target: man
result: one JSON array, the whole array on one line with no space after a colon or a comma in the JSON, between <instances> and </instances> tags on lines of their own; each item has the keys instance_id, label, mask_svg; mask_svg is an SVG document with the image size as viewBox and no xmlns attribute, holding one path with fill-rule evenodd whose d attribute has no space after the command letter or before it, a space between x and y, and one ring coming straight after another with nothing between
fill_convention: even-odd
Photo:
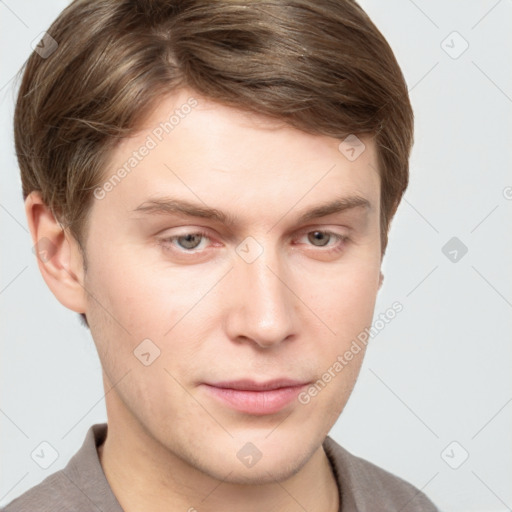
<instances>
[{"instance_id":1,"label":"man","mask_svg":"<svg viewBox=\"0 0 512 512\"><path fill-rule=\"evenodd\" d=\"M371 323L390 223L407 185L413 117L403 76L385 39L354 1L228 1L100 0L72 2L52 25L26 66L15 112L15 137L29 227L39 255L38 265L47 284L61 304L78 313L89 328L102 363L108 424L92 425L82 447L66 467L10 503L5 510L200 511L435 511L435 507L424 494L399 478L347 452L327 435L347 402L358 375L366 345L361 343L351 358L341 358Z\"/></svg>"}]
</instances>

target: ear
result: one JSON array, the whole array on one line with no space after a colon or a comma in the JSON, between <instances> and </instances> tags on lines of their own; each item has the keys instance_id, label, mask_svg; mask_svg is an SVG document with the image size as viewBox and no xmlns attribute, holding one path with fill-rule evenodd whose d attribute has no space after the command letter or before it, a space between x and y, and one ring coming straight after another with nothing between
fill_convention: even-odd
<instances>
[{"instance_id":1,"label":"ear","mask_svg":"<svg viewBox=\"0 0 512 512\"><path fill-rule=\"evenodd\" d=\"M378 285L379 291L381 287L383 282L384 276L382 272L383 271L380 271L379 286Z\"/></svg>"},{"instance_id":2,"label":"ear","mask_svg":"<svg viewBox=\"0 0 512 512\"><path fill-rule=\"evenodd\" d=\"M78 243L71 234L60 225L51 212L42 200L40 192L34 191L25 199L25 210L33 244L33 251L36 256L39 269L45 282L60 303L72 310L79 313L86 313L86 293L84 287L84 268L82 255Z\"/></svg>"}]
</instances>

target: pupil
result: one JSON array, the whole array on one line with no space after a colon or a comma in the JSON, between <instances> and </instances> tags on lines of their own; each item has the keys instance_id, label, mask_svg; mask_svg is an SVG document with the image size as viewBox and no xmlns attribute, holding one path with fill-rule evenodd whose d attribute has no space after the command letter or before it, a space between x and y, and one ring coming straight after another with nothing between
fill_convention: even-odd
<instances>
[{"instance_id":1,"label":"pupil","mask_svg":"<svg viewBox=\"0 0 512 512\"><path fill-rule=\"evenodd\" d=\"M192 249L198 246L197 239L195 244L194 242L194 238L199 238L200 236L201 235L193 234L189 234L181 237L180 238L181 240L185 240L185 243L183 245L180 241L180 245L181 245L185 248Z\"/></svg>"},{"instance_id":2,"label":"pupil","mask_svg":"<svg viewBox=\"0 0 512 512\"><path fill-rule=\"evenodd\" d=\"M324 246L327 244L328 240L328 236L327 234L320 231L314 231L316 232L312 232L312 234L313 238L310 238L311 241L322 242L324 242L317 245Z\"/></svg>"}]
</instances>

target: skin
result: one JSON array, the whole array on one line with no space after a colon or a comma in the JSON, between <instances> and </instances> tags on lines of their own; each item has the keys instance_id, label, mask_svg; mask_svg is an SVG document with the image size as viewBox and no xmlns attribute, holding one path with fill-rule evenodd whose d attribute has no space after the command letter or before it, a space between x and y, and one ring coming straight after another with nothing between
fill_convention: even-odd
<instances>
[{"instance_id":1,"label":"skin","mask_svg":"<svg viewBox=\"0 0 512 512\"><path fill-rule=\"evenodd\" d=\"M299 510L338 511L338 488L321 443L341 413L357 380L364 349L305 406L296 400L277 413L264 415L243 414L217 401L201 383L250 377L257 382L283 377L315 382L350 346L352 340L372 322L376 296L382 280L379 223L380 183L373 140L364 137L366 150L352 163L338 149L338 139L304 133L284 124L214 103L185 88L163 99L136 136L123 140L113 153L106 180L144 143L150 131L193 96L199 104L118 184L101 199L93 199L85 245L87 273L76 241L56 222L36 191L26 199L26 213L34 242L46 236L54 246L53 258L38 262L43 277L58 300L73 311L86 313L102 365L108 418L108 437L98 451L105 475L124 510L183 511L294 511ZM237 218L232 227L211 219L164 214L151 215L132 211L156 195L167 195L218 209ZM368 199L371 207L350 209L298 224L299 214L338 197L355 195ZM160 349L160 356L147 367L132 352L147 337ZM264 251L250 264L235 251L247 237L253 237ZM263 457L249 469L235 455L249 441L261 451ZM198 231L206 231L209 236L192 240L199 248L183 238L165 242L161 239ZM318 240L311 234L321 229L349 237L343 242L323 232Z\"/></svg>"}]
</instances>

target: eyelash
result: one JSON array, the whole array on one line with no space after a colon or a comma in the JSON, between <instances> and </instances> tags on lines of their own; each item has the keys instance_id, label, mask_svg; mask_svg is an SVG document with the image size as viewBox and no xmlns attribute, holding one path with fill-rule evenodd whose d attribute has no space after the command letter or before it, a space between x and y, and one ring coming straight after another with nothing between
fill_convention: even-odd
<instances>
[{"instance_id":1,"label":"eyelash","mask_svg":"<svg viewBox=\"0 0 512 512\"><path fill-rule=\"evenodd\" d=\"M195 231L185 232L178 235L173 235L173 236L160 239L159 243L163 246L164 250L178 252L182 254L187 254L194 255L201 251L200 249L185 250L184 248L176 249L172 242L179 238L189 235L198 235L204 238L211 239L208 233L200 230ZM342 251L349 240L347 236L328 230L314 229L303 233L299 236L301 237L310 233L319 232L326 235L330 235L336 239L337 239L337 244L333 246L315 246L311 245L311 247L315 247L326 253L336 253ZM328 249L324 249L324 247L331 247Z\"/></svg>"}]
</instances>

